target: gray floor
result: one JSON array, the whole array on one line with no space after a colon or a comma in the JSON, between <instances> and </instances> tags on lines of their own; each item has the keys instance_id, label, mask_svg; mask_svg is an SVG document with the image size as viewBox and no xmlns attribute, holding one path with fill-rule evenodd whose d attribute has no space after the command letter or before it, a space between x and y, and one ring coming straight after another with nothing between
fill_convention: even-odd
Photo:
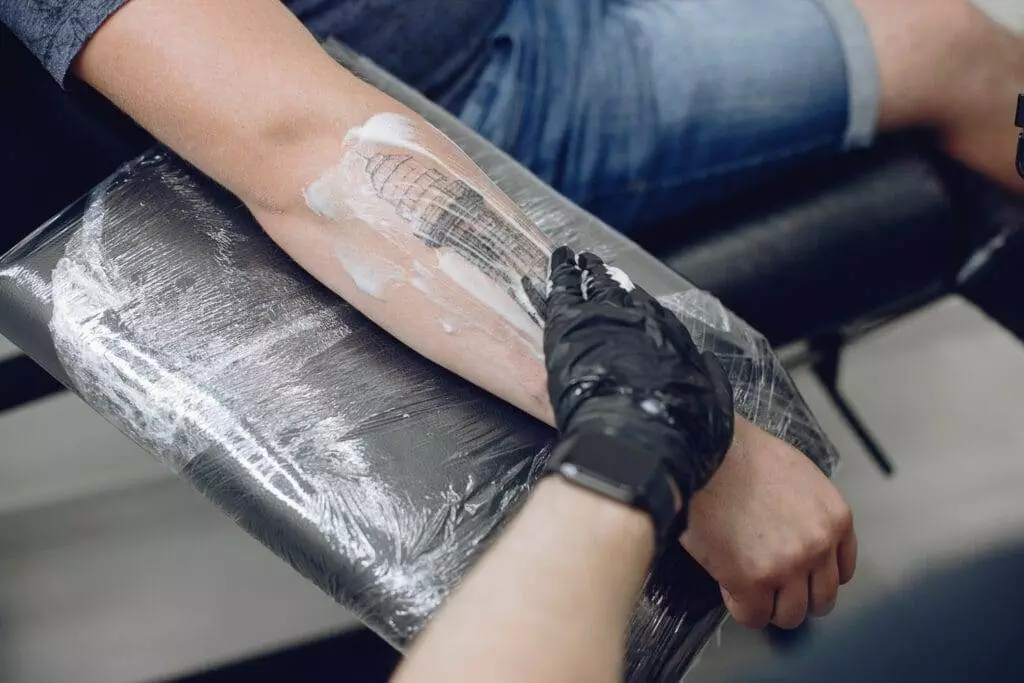
<instances>
[{"instance_id":1,"label":"gray floor","mask_svg":"<svg viewBox=\"0 0 1024 683\"><path fill-rule=\"evenodd\" d=\"M884 478L833 409L816 381L805 372L797 372L798 384L845 458L836 481L853 508L860 544L860 557L856 580L846 589L833 616L813 623L818 632L841 625L844 618L868 601L883 599L931 565L970 557L988 547L1024 537L1024 426L1020 408L1024 403L1024 348L968 305L952 298L856 344L844 364L842 387L896 463L898 473L891 481ZM687 678L688 683L715 683L723 671L750 666L778 655L769 649L764 639L731 623L724 628L719 645L709 645L698 668Z\"/></svg>"},{"instance_id":2,"label":"gray floor","mask_svg":"<svg viewBox=\"0 0 1024 683\"><path fill-rule=\"evenodd\" d=\"M130 683L166 676L349 627L352 621L327 599L72 397L56 398L0 418L0 681L15 683ZM969 556L996 542L1024 536L1024 423L1019 406L1024 404L1024 349L968 306L951 299L855 345L844 368L843 387L898 464L898 477L886 481L870 463L811 377L798 373L799 384L846 458L837 481L854 508L861 542L861 560L856 581L844 594L837 614L817 626L831 629L865 601L883 599L923 568L950 557ZM776 656L758 635L727 625L718 646L709 647L690 682L714 683L724 670ZM1013 25L1024 27L1024 4L1017 0L985 0L984 4ZM9 351L0 338L0 356Z\"/></svg>"}]
</instances>

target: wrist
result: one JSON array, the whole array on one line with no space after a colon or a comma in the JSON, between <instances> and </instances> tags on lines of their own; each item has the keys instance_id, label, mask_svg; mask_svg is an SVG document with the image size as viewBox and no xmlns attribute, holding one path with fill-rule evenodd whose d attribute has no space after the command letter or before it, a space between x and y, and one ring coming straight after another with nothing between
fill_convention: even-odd
<instances>
[{"instance_id":1,"label":"wrist","mask_svg":"<svg viewBox=\"0 0 1024 683\"><path fill-rule=\"evenodd\" d=\"M544 508L546 517L553 523L562 524L578 538L600 545L607 545L624 550L628 548L647 557L653 556L656 538L654 525L649 515L644 511L576 485L559 477L548 476L541 480L535 488L532 497L534 504Z\"/></svg>"},{"instance_id":2,"label":"wrist","mask_svg":"<svg viewBox=\"0 0 1024 683\"><path fill-rule=\"evenodd\" d=\"M589 432L577 433L569 431L556 446L546 465L547 472L557 475L557 479L622 507L634 510L646 516L653 527L656 541L659 547L677 538L685 524L685 501L678 486L673 482L670 470L663 457L664 447L648 447L613 433Z\"/></svg>"}]
</instances>

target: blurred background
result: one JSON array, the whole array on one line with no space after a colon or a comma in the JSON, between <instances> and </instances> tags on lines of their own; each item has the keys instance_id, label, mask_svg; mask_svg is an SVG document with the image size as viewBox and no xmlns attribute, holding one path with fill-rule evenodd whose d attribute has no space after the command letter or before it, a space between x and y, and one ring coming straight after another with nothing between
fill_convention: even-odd
<instances>
[{"instance_id":1,"label":"blurred background","mask_svg":"<svg viewBox=\"0 0 1024 683\"><path fill-rule=\"evenodd\" d=\"M61 394L0 415L0 681L7 683L128 683L163 680L213 681L250 679L255 665L238 663L258 657L262 671L309 680L382 681L395 656L319 591L244 533L204 499L110 427L74 396ZM845 459L837 481L854 510L861 547L857 579L842 596L837 614L788 643L728 625L687 681L713 683L725 670L787 655L792 648L813 646L815 636L839 624L861 605L896 591L920 569L1024 536L1024 425L1019 406L1024 404L1024 347L958 297L947 297L858 340L846 352L841 386L897 466L896 477L887 480L871 461L811 371L796 369L798 384ZM1011 25L1024 29L1024 4L1018 0L979 0L980 4ZM15 348L0 338L0 359L16 356Z\"/></svg>"}]
</instances>

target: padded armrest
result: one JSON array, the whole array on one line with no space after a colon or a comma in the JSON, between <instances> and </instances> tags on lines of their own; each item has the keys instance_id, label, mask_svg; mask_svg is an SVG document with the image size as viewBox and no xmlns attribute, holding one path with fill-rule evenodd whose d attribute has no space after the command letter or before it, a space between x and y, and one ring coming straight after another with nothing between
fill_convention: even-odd
<instances>
[{"instance_id":1,"label":"padded armrest","mask_svg":"<svg viewBox=\"0 0 1024 683\"><path fill-rule=\"evenodd\" d=\"M527 492L548 453L551 430L406 349L306 275L270 242L234 199L168 152L156 150L133 162L0 259L0 330L119 428L209 496L247 530L399 648L411 640ZM755 423L798 447L829 472L836 454L763 337L648 254L550 190L517 164L440 110L366 61L333 45L332 53L349 68L425 115L464 148L553 240L594 250L617 263L688 323L698 344L719 356L733 380L737 409ZM631 624L628 665L630 681L678 680L724 616L717 587L681 549L675 548L654 568Z\"/></svg>"},{"instance_id":2,"label":"padded armrest","mask_svg":"<svg viewBox=\"0 0 1024 683\"><path fill-rule=\"evenodd\" d=\"M940 166L913 139L905 138L792 174L684 218L684 231L676 224L645 234L638 241L695 284L713 293L777 345L833 331L846 324L883 315L910 304L917 304L950 290L970 248L963 233L969 228L957 221L952 200Z\"/></svg>"}]
</instances>

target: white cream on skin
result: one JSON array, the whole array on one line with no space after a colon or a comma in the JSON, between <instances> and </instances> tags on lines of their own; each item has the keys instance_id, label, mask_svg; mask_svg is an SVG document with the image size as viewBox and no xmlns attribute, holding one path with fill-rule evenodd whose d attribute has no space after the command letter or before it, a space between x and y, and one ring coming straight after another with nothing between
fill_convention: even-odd
<instances>
[{"instance_id":1,"label":"white cream on skin","mask_svg":"<svg viewBox=\"0 0 1024 683\"><path fill-rule=\"evenodd\" d=\"M339 164L328 169L304 190L305 203L315 214L336 220L341 220L354 216L370 223L384 232L391 232L394 212L389 213L387 225L380 225L380 199L374 194L365 174L365 161L378 147L397 148L428 158L490 200L490 206L510 224L524 226L524 232L544 251L551 249L543 237L529 229L529 225L507 198L501 195L496 196L476 182L468 170L474 167L472 160L452 144L456 158L443 159L427 148L430 143L420 131L416 123L403 115L392 113L378 113L360 126L350 129L343 141L343 154ZM431 129L431 135L447 139L439 130ZM368 199L372 206L364 205Z\"/></svg>"},{"instance_id":2,"label":"white cream on skin","mask_svg":"<svg viewBox=\"0 0 1024 683\"><path fill-rule=\"evenodd\" d=\"M370 118L365 124L350 130L345 139L346 143L352 143L365 142L394 147L399 147L432 159L442 166L447 166L435 154L422 145L416 130L414 122L402 115L393 113L379 113Z\"/></svg>"},{"instance_id":3,"label":"white cream on skin","mask_svg":"<svg viewBox=\"0 0 1024 683\"><path fill-rule=\"evenodd\" d=\"M356 288L368 295L382 301L386 292L392 284L406 281L405 271L396 264L382 257L354 247L339 245L335 250L335 254L342 267L349 276Z\"/></svg>"},{"instance_id":4,"label":"white cream on skin","mask_svg":"<svg viewBox=\"0 0 1024 683\"><path fill-rule=\"evenodd\" d=\"M438 257L438 263L441 271L464 290L493 311L499 314L531 340L535 340L540 343L541 331L538 325L511 299L507 293L478 269L473 266L459 255L442 249Z\"/></svg>"},{"instance_id":5,"label":"white cream on skin","mask_svg":"<svg viewBox=\"0 0 1024 683\"><path fill-rule=\"evenodd\" d=\"M419 124L400 114L380 113L349 131L344 140L344 151L340 163L328 169L303 191L307 206L316 214L335 221L360 220L376 230L400 251L407 253L421 246L413 225L397 218L396 208L377 195L367 171L367 161L379 152L397 148L433 161L439 169L460 179L485 196L494 193L476 187L461 169L472 167L468 157L445 161L427 148L428 140L419 129ZM444 248L436 250L437 264L416 261L411 272L358 248L353 249L350 241L335 250L339 262L359 290L380 300L393 283L407 282L457 319L468 319L469 314L458 309L443 282L451 282L472 298L503 318L519 332L531 348L540 350L542 335L539 326L522 308L531 305L524 292L508 291L454 251ZM512 225L524 225L524 234L530 235L545 253L549 248L540 237L535 237L522 219L497 202L491 206ZM425 191L417 200L435 208L448 197ZM447 333L453 332L459 327L449 319L441 328ZM508 273L509 280L517 283L522 273ZM432 136L441 135L430 130Z\"/></svg>"}]
</instances>

